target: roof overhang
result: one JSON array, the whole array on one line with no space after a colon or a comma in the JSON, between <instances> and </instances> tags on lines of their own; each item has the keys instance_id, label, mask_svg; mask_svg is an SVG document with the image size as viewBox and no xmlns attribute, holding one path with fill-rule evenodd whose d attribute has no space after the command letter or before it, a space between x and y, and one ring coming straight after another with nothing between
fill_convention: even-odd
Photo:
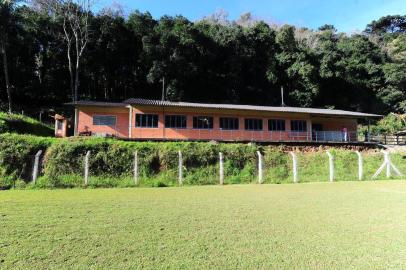
<instances>
[{"instance_id":1,"label":"roof overhang","mask_svg":"<svg viewBox=\"0 0 406 270\"><path fill-rule=\"evenodd\" d=\"M129 104L133 106L139 105L140 106L151 106L168 107L191 108L207 109L230 110L256 111L263 112L286 113L292 113L307 114L316 116L337 117L362 118L380 118L383 116L381 115L350 111L329 109L310 108L292 107L284 107L262 106L246 105L224 104L210 104L198 103L178 102L162 101L158 100L138 99L126 99L123 103Z\"/></svg>"},{"instance_id":2,"label":"roof overhang","mask_svg":"<svg viewBox=\"0 0 406 270\"><path fill-rule=\"evenodd\" d=\"M305 114L317 117L340 117L361 119L364 118L379 118L384 117L381 115L350 111L330 109L311 108L291 107L256 106L252 105L221 104L192 103L186 102L177 102L143 99L128 99L122 102L110 102L88 101L77 101L64 104L77 107L84 106L107 107L119 107L123 108L127 107L136 106L167 107L188 108L222 110L229 110L252 111L274 113L290 113Z\"/></svg>"},{"instance_id":3,"label":"roof overhang","mask_svg":"<svg viewBox=\"0 0 406 270\"><path fill-rule=\"evenodd\" d=\"M90 101L75 101L77 102L72 102L66 103L63 105L75 106L73 107L83 106L87 106L104 107L126 107L130 104L126 104L121 102L108 102Z\"/></svg>"}]
</instances>

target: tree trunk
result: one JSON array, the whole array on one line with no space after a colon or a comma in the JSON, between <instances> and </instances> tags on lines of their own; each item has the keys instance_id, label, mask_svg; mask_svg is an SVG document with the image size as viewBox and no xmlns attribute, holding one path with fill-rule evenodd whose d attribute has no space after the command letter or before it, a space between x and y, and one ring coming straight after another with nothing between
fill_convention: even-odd
<instances>
[{"instance_id":1,"label":"tree trunk","mask_svg":"<svg viewBox=\"0 0 406 270\"><path fill-rule=\"evenodd\" d=\"M78 99L78 95L79 81L79 76L80 60L79 43L77 36L75 37L76 43L76 60L75 75L74 92L75 101L79 100Z\"/></svg>"},{"instance_id":2,"label":"tree trunk","mask_svg":"<svg viewBox=\"0 0 406 270\"><path fill-rule=\"evenodd\" d=\"M79 62L79 58L77 58L75 73L75 83L74 87L75 93L75 101L79 100L78 99L78 95L79 81L79 67L80 69Z\"/></svg>"},{"instance_id":3,"label":"tree trunk","mask_svg":"<svg viewBox=\"0 0 406 270\"><path fill-rule=\"evenodd\" d=\"M68 60L68 64L70 76L70 86L71 90L72 100L73 102L77 101L75 99L74 82L74 77L72 64L71 53L71 46L72 45L68 44L67 53Z\"/></svg>"},{"instance_id":4,"label":"tree trunk","mask_svg":"<svg viewBox=\"0 0 406 270\"><path fill-rule=\"evenodd\" d=\"M10 84L8 71L7 56L6 50L4 42L2 42L1 47L1 52L3 56L3 64L5 80L6 85L6 89L8 100L8 112L11 113L12 113L12 105L11 92L11 88Z\"/></svg>"}]
</instances>

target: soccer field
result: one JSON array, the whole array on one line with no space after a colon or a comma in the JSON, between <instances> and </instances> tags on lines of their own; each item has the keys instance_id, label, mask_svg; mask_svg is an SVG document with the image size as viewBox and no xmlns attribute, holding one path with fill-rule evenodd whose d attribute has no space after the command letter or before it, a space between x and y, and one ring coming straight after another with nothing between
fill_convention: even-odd
<instances>
[{"instance_id":1,"label":"soccer field","mask_svg":"<svg viewBox=\"0 0 406 270\"><path fill-rule=\"evenodd\" d=\"M177 188L143 188L125 189L0 191L0 269L232 269L406 269L406 181L363 182L350 182L268 185L198 186Z\"/></svg>"}]
</instances>

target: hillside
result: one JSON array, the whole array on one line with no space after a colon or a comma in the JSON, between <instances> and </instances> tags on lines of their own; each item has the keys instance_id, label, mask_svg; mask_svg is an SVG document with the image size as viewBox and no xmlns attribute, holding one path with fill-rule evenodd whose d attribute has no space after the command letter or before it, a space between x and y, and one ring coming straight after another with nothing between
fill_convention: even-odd
<instances>
[{"instance_id":1,"label":"hillside","mask_svg":"<svg viewBox=\"0 0 406 270\"><path fill-rule=\"evenodd\" d=\"M40 136L53 136L54 133L53 128L40 122L39 121L29 117L17 114L11 114L0 112L0 133L9 133L30 134Z\"/></svg>"}]
</instances>

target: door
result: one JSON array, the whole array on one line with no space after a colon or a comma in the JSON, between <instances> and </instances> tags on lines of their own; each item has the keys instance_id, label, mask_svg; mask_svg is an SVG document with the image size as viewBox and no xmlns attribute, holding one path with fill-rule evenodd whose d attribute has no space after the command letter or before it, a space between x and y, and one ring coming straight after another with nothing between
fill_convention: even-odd
<instances>
[{"instance_id":1,"label":"door","mask_svg":"<svg viewBox=\"0 0 406 270\"><path fill-rule=\"evenodd\" d=\"M324 140L323 135L324 135L322 131L323 131L323 127L322 124L313 123L312 126L312 140L317 141L322 141Z\"/></svg>"}]
</instances>

